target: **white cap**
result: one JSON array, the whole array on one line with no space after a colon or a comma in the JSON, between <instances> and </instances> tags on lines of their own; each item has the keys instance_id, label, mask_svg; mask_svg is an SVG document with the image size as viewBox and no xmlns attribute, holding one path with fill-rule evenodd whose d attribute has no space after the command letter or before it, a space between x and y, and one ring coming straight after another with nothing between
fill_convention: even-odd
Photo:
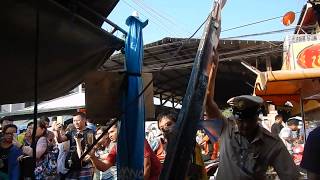
<instances>
[{"instance_id":1,"label":"white cap","mask_svg":"<svg viewBox=\"0 0 320 180\"><path fill-rule=\"evenodd\" d=\"M289 101L287 101L284 105L286 106L293 107L292 103Z\"/></svg>"}]
</instances>

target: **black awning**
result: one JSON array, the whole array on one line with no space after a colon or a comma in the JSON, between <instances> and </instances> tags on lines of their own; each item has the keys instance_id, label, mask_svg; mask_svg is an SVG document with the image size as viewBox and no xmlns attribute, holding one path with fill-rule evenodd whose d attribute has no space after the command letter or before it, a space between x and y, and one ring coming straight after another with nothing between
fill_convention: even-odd
<instances>
[{"instance_id":1,"label":"black awning","mask_svg":"<svg viewBox=\"0 0 320 180\"><path fill-rule=\"evenodd\" d=\"M85 18L86 13L80 11L80 16L77 12L63 6L56 1L48 0L38 0L39 14L39 64L38 68L39 88L38 92L40 101L51 99L62 95L83 81L84 75L89 71L97 69L114 51L119 49L124 46L124 41L116 37L100 28L102 23L96 19L89 16ZM36 27L36 13L34 1L2 0L0 8L0 34L1 38L0 45L0 56L1 64L0 77L2 78L0 92L0 104L14 103L32 101L34 97L34 72L35 66L34 61L35 57ZM93 0L91 6L89 1L84 1L90 8L99 7L97 11L105 11L105 15L109 14L118 1Z\"/></svg>"}]
</instances>

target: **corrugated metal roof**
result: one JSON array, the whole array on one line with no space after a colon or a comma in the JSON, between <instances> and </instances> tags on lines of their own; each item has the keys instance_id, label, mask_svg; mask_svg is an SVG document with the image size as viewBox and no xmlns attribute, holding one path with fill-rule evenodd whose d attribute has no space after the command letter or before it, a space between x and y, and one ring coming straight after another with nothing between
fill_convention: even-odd
<instances>
[{"instance_id":1,"label":"corrugated metal roof","mask_svg":"<svg viewBox=\"0 0 320 180\"><path fill-rule=\"evenodd\" d=\"M263 41L241 40L220 40L218 48L220 63L217 78L216 94L217 101L224 102L231 96L241 94L249 94L253 92L253 88L256 75L239 63L244 61L256 67L261 71L266 70L266 59L270 57L273 69L280 69L282 62L282 42L276 41ZM153 72L154 80L154 95L165 100L172 100L172 97L177 102L181 102L185 92L188 83L191 70L198 47L200 39L167 38L145 45L144 56L144 61L143 72ZM101 69L107 71L124 71L124 55L120 53L112 56L105 62Z\"/></svg>"}]
</instances>

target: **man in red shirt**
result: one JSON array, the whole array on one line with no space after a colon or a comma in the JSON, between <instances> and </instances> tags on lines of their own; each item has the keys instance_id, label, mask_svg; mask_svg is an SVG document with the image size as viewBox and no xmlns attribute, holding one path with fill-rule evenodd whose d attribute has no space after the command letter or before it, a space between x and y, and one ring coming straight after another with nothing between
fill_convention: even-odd
<instances>
[{"instance_id":1,"label":"man in red shirt","mask_svg":"<svg viewBox=\"0 0 320 180\"><path fill-rule=\"evenodd\" d=\"M158 180L161 172L161 164L152 150L150 146L146 140L144 142L144 179L147 180ZM108 156L106 157L104 161L99 160L94 154L94 153L90 154L90 159L95 167L99 170L101 171L105 171L115 164L116 162L117 148L115 145L111 150ZM115 133L114 133L117 129L116 125L113 126L113 127L109 129L108 133L111 140L112 141L116 141L117 137L114 137Z\"/></svg>"}]
</instances>

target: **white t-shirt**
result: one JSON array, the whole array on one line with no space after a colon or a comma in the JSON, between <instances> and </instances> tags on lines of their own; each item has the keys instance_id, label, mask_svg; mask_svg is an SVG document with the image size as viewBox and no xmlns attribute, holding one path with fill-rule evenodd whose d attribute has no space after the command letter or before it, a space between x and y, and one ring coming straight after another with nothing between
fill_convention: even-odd
<instances>
[{"instance_id":1,"label":"white t-shirt","mask_svg":"<svg viewBox=\"0 0 320 180\"><path fill-rule=\"evenodd\" d=\"M65 162L66 156L68 152L68 150L66 150L65 143L60 143L58 144L59 152L59 153L57 161L57 172L62 174L66 174L68 171L69 170L65 168ZM69 143L69 141L66 142Z\"/></svg>"},{"instance_id":2,"label":"white t-shirt","mask_svg":"<svg viewBox=\"0 0 320 180\"><path fill-rule=\"evenodd\" d=\"M292 152L292 143L289 142L284 139L289 138L294 138L294 135L292 130L288 127L284 127L284 129L283 127L279 134L279 136L283 141L287 148L289 152Z\"/></svg>"}]
</instances>

